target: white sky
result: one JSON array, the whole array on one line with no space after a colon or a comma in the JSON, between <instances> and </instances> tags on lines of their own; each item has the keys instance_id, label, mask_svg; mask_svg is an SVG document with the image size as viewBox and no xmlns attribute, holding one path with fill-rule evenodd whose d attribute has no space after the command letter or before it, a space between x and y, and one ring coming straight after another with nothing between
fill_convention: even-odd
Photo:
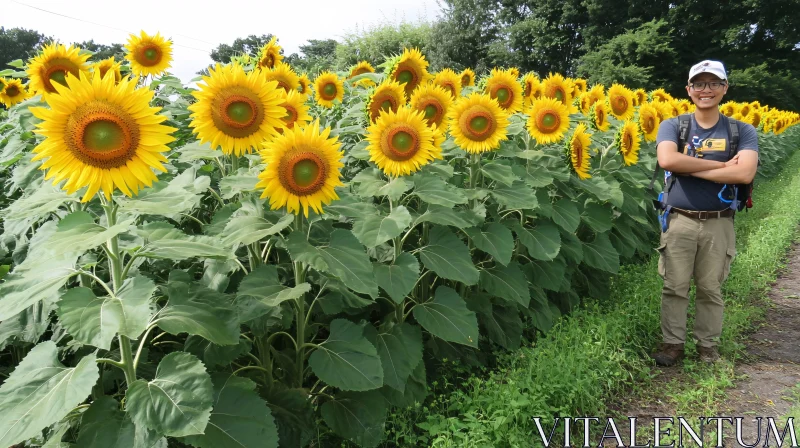
<instances>
[{"instance_id":1,"label":"white sky","mask_svg":"<svg viewBox=\"0 0 800 448\"><path fill-rule=\"evenodd\" d=\"M122 1L80 0L0 0L0 25L7 29L18 27L35 30L45 35L54 37L66 44L91 40L101 44L126 43L130 33L138 33L143 30L149 34L159 33L173 40L173 62L170 71L187 83L195 77L195 73L213 62L209 56L211 50L221 43L232 44L235 38L273 33L286 54L299 53L299 47L311 39L338 39L349 32L383 23L433 21L441 10L435 0L262 0L206 1L144 0ZM32 7L83 20L83 22L32 8Z\"/></svg>"}]
</instances>

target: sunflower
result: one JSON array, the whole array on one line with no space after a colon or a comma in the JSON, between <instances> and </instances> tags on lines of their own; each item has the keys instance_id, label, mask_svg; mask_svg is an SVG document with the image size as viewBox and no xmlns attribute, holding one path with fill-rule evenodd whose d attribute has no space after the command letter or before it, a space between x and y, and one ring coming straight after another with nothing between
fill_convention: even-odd
<instances>
[{"instance_id":1,"label":"sunflower","mask_svg":"<svg viewBox=\"0 0 800 448\"><path fill-rule=\"evenodd\" d=\"M311 82L307 74L303 73L303 74L299 76L298 80L299 84L297 88L298 92L307 97L311 92L310 88L311 86Z\"/></svg>"},{"instance_id":2,"label":"sunflower","mask_svg":"<svg viewBox=\"0 0 800 448\"><path fill-rule=\"evenodd\" d=\"M542 81L543 92L543 96L555 99L567 106L571 105L572 101L572 97L571 95L573 88L571 82L560 74L551 74Z\"/></svg>"},{"instance_id":3,"label":"sunflower","mask_svg":"<svg viewBox=\"0 0 800 448\"><path fill-rule=\"evenodd\" d=\"M283 56L281 55L282 47L277 44L277 37L272 37L270 41L261 48L258 54L258 68L263 69L271 69L283 60Z\"/></svg>"},{"instance_id":4,"label":"sunflower","mask_svg":"<svg viewBox=\"0 0 800 448\"><path fill-rule=\"evenodd\" d=\"M533 73L527 73L523 78L523 94L522 94L524 103L527 105L532 103L534 99L538 98L537 93L541 96L541 83L537 76Z\"/></svg>"},{"instance_id":5,"label":"sunflower","mask_svg":"<svg viewBox=\"0 0 800 448\"><path fill-rule=\"evenodd\" d=\"M621 154L623 155L625 165L629 166L635 164L638 160L638 153L640 146L640 137L638 127L632 121L628 120L621 126L616 137L616 142Z\"/></svg>"},{"instance_id":6,"label":"sunflower","mask_svg":"<svg viewBox=\"0 0 800 448\"><path fill-rule=\"evenodd\" d=\"M553 98L542 98L533 102L529 112L530 116L527 122L527 128L531 136L534 137L539 144L544 144L555 143L561 140L569 127L569 109L559 101Z\"/></svg>"},{"instance_id":7,"label":"sunflower","mask_svg":"<svg viewBox=\"0 0 800 448\"><path fill-rule=\"evenodd\" d=\"M401 55L394 58L387 62L387 78L396 81L404 86L406 96L410 97L412 93L417 86L427 81L430 76L427 71L428 62L419 50L415 48L411 49L406 48Z\"/></svg>"},{"instance_id":8,"label":"sunflower","mask_svg":"<svg viewBox=\"0 0 800 448\"><path fill-rule=\"evenodd\" d=\"M581 94L587 92L588 86L587 82L585 79L581 78L575 78L577 79L572 79L572 81L575 87L577 92Z\"/></svg>"},{"instance_id":9,"label":"sunflower","mask_svg":"<svg viewBox=\"0 0 800 448\"><path fill-rule=\"evenodd\" d=\"M670 101L666 103L668 105L665 107L669 110L672 117L676 117L680 115L681 115L681 110L679 106L677 101L673 99L673 100Z\"/></svg>"},{"instance_id":10,"label":"sunflower","mask_svg":"<svg viewBox=\"0 0 800 448\"><path fill-rule=\"evenodd\" d=\"M762 114L760 110L753 110L748 116L746 121L748 122L756 128L758 128L762 118Z\"/></svg>"},{"instance_id":11,"label":"sunflower","mask_svg":"<svg viewBox=\"0 0 800 448\"><path fill-rule=\"evenodd\" d=\"M23 101L31 96L31 93L24 87L20 79L11 79L9 80L3 80L2 85L4 82L4 88L0 89L0 103L3 103L8 108L9 108Z\"/></svg>"},{"instance_id":12,"label":"sunflower","mask_svg":"<svg viewBox=\"0 0 800 448\"><path fill-rule=\"evenodd\" d=\"M245 73L243 68L237 64L222 66L218 64L203 79L204 84L199 84L200 90L192 93L198 101L187 108L193 112L191 125L201 142L210 142L213 149L219 148L226 154L236 154L251 153L264 140L277 133L279 128L285 127L282 119L286 116L286 110L280 106L283 101L279 87L275 81L267 81L261 72L255 71Z\"/></svg>"},{"instance_id":13,"label":"sunflower","mask_svg":"<svg viewBox=\"0 0 800 448\"><path fill-rule=\"evenodd\" d=\"M391 111L381 114L377 121L367 129L368 150L370 154L370 160L376 164L387 176L397 177L410 174L417 171L422 167L433 160L442 158L440 146L434 144L436 139L434 134L439 129L429 127L423 112L407 108L401 108L397 112Z\"/></svg>"},{"instance_id":14,"label":"sunflower","mask_svg":"<svg viewBox=\"0 0 800 448\"><path fill-rule=\"evenodd\" d=\"M788 125L787 121L783 118L779 118L773 122L772 125L772 131L775 135L779 135L783 133L788 127Z\"/></svg>"},{"instance_id":15,"label":"sunflower","mask_svg":"<svg viewBox=\"0 0 800 448\"><path fill-rule=\"evenodd\" d=\"M608 89L607 96L612 115L621 120L628 120L632 118L634 114L633 99L633 92L621 85L615 83Z\"/></svg>"},{"instance_id":16,"label":"sunflower","mask_svg":"<svg viewBox=\"0 0 800 448\"><path fill-rule=\"evenodd\" d=\"M601 84L596 84L591 87L586 94L590 97L587 99L588 107L590 107L597 102L606 102L605 86Z\"/></svg>"},{"instance_id":17,"label":"sunflower","mask_svg":"<svg viewBox=\"0 0 800 448\"><path fill-rule=\"evenodd\" d=\"M578 105L579 109L584 115L588 114L592 104L590 102L593 98L587 93L582 93L578 98Z\"/></svg>"},{"instance_id":18,"label":"sunflower","mask_svg":"<svg viewBox=\"0 0 800 448\"><path fill-rule=\"evenodd\" d=\"M305 103L305 96L295 90L291 90L287 93L283 91L281 95L282 100L280 107L285 109L286 115L282 118L285 124L285 128L291 129L296 125L303 127L307 125L312 119L308 112L309 108ZM279 128L278 131L282 133L284 130Z\"/></svg>"},{"instance_id":19,"label":"sunflower","mask_svg":"<svg viewBox=\"0 0 800 448\"><path fill-rule=\"evenodd\" d=\"M392 111L396 112L399 108L406 105L406 98L402 84L389 80L384 80L378 87L374 89L366 105L365 113L369 123L374 123L380 114L385 111Z\"/></svg>"},{"instance_id":20,"label":"sunflower","mask_svg":"<svg viewBox=\"0 0 800 448\"><path fill-rule=\"evenodd\" d=\"M652 102L668 102L674 99L673 97L662 88L660 88L655 90L650 93L650 97Z\"/></svg>"},{"instance_id":21,"label":"sunflower","mask_svg":"<svg viewBox=\"0 0 800 448\"><path fill-rule=\"evenodd\" d=\"M461 80L461 84L462 88L475 85L475 74L473 70L469 68L465 68L460 74Z\"/></svg>"},{"instance_id":22,"label":"sunflower","mask_svg":"<svg viewBox=\"0 0 800 448\"><path fill-rule=\"evenodd\" d=\"M7 84L7 80L5 78L1 77L0 78L0 93L2 93L5 88Z\"/></svg>"},{"instance_id":23,"label":"sunflower","mask_svg":"<svg viewBox=\"0 0 800 448\"><path fill-rule=\"evenodd\" d=\"M121 72L121 62L116 62L113 56L106 59L97 62L92 65L92 70L100 73L101 77L105 76L106 73L110 71L112 72L116 82L120 81L122 77Z\"/></svg>"},{"instance_id":24,"label":"sunflower","mask_svg":"<svg viewBox=\"0 0 800 448\"><path fill-rule=\"evenodd\" d=\"M347 79L350 79L359 75L366 73L374 73L375 71L374 67L367 61L360 61L359 63L351 67ZM370 87L375 86L375 82L370 79L365 78L353 83L353 85L365 87Z\"/></svg>"},{"instance_id":25,"label":"sunflower","mask_svg":"<svg viewBox=\"0 0 800 448\"><path fill-rule=\"evenodd\" d=\"M67 85L66 78L68 74L77 78L81 72L85 72L89 69L86 63L89 54L80 55L80 49L74 46L66 47L61 44L50 44L44 46L41 52L29 62L27 72L30 79L29 90L44 96L57 93L53 82L63 85Z\"/></svg>"},{"instance_id":26,"label":"sunflower","mask_svg":"<svg viewBox=\"0 0 800 448\"><path fill-rule=\"evenodd\" d=\"M318 76L314 82L314 89L316 93L316 100L319 105L328 108L332 108L335 100L342 101L344 93L344 88L343 81L334 73L327 71L325 71Z\"/></svg>"},{"instance_id":27,"label":"sunflower","mask_svg":"<svg viewBox=\"0 0 800 448\"><path fill-rule=\"evenodd\" d=\"M459 147L470 153L480 153L493 150L498 148L502 140L507 140L508 115L497 102L487 95L475 92L468 96L459 98L447 114L449 122L450 133Z\"/></svg>"},{"instance_id":28,"label":"sunflower","mask_svg":"<svg viewBox=\"0 0 800 448\"><path fill-rule=\"evenodd\" d=\"M589 173L590 163L590 155L589 150L591 134L587 133L585 124L579 123L576 127L572 136L566 144L566 154L569 161L570 165L578 177L583 180L592 177Z\"/></svg>"},{"instance_id":29,"label":"sunflower","mask_svg":"<svg viewBox=\"0 0 800 448\"><path fill-rule=\"evenodd\" d=\"M416 110L421 112L429 125L440 127L445 117L453 102L453 99L448 91L444 87L429 83L416 89L410 100L411 109Z\"/></svg>"},{"instance_id":30,"label":"sunflower","mask_svg":"<svg viewBox=\"0 0 800 448\"><path fill-rule=\"evenodd\" d=\"M648 98L647 93L643 88L639 88L634 91L634 102L636 106L641 106L641 105L646 103Z\"/></svg>"},{"instance_id":31,"label":"sunflower","mask_svg":"<svg viewBox=\"0 0 800 448\"><path fill-rule=\"evenodd\" d=\"M677 106L681 114L685 114L690 112L692 106L691 102L685 99L681 99L677 101L676 102Z\"/></svg>"},{"instance_id":32,"label":"sunflower","mask_svg":"<svg viewBox=\"0 0 800 448\"><path fill-rule=\"evenodd\" d=\"M298 90L301 85L300 82L300 78L294 70L287 64L280 62L274 65L271 69L263 69L261 73L266 81L276 81L279 87L288 92L292 90Z\"/></svg>"},{"instance_id":33,"label":"sunflower","mask_svg":"<svg viewBox=\"0 0 800 448\"><path fill-rule=\"evenodd\" d=\"M752 109L749 103L741 103L741 105L739 108L738 113L742 115L740 116L746 117L749 115L752 110Z\"/></svg>"},{"instance_id":34,"label":"sunflower","mask_svg":"<svg viewBox=\"0 0 800 448\"><path fill-rule=\"evenodd\" d=\"M520 75L519 68L515 67L511 67L506 70L506 71L512 75L515 79L519 79Z\"/></svg>"},{"instance_id":35,"label":"sunflower","mask_svg":"<svg viewBox=\"0 0 800 448\"><path fill-rule=\"evenodd\" d=\"M590 123L594 129L604 132L608 130L610 126L608 119L610 109L606 102L602 101L598 101L591 106L589 112Z\"/></svg>"},{"instance_id":36,"label":"sunflower","mask_svg":"<svg viewBox=\"0 0 800 448\"><path fill-rule=\"evenodd\" d=\"M460 76L451 69L445 68L434 76L433 80L433 84L443 87L450 93L452 98L456 99L461 96L462 81Z\"/></svg>"},{"instance_id":37,"label":"sunflower","mask_svg":"<svg viewBox=\"0 0 800 448\"><path fill-rule=\"evenodd\" d=\"M323 213L322 204L327 205L338 198L334 188L342 185L340 169L344 166L341 160L343 154L340 150L341 145L336 137L329 139L330 127L320 133L319 122L316 121L303 128L296 126L265 144L265 148L259 152L267 167L259 176L256 188L264 188L261 198L269 198L270 207L274 210L286 206L289 213L299 214L301 210L307 218L309 209L319 214Z\"/></svg>"},{"instance_id":38,"label":"sunflower","mask_svg":"<svg viewBox=\"0 0 800 448\"><path fill-rule=\"evenodd\" d=\"M128 51L126 57L130 62L131 70L134 75L139 76L155 76L160 75L168 69L172 60L172 41L163 38L158 32L153 36L148 35L142 30L139 36L131 34L125 47Z\"/></svg>"},{"instance_id":39,"label":"sunflower","mask_svg":"<svg viewBox=\"0 0 800 448\"><path fill-rule=\"evenodd\" d=\"M521 85L509 70L503 70L495 68L486 80L484 89L485 93L497 101L500 106L510 114L518 112L522 109L523 101L523 94Z\"/></svg>"},{"instance_id":40,"label":"sunflower","mask_svg":"<svg viewBox=\"0 0 800 448\"><path fill-rule=\"evenodd\" d=\"M656 108L652 103L643 103L639 108L639 115L638 119L640 127L644 136L645 141L655 141L659 127L660 122Z\"/></svg>"},{"instance_id":41,"label":"sunflower","mask_svg":"<svg viewBox=\"0 0 800 448\"><path fill-rule=\"evenodd\" d=\"M730 117L737 112L738 112L738 106L736 102L732 101L728 101L720 106L720 112L725 115L729 117Z\"/></svg>"},{"instance_id":42,"label":"sunflower","mask_svg":"<svg viewBox=\"0 0 800 448\"><path fill-rule=\"evenodd\" d=\"M165 172L162 162L168 161L162 154L170 149L165 145L175 140L170 134L177 130L160 124L168 118L157 114L161 108L148 106L155 93L148 89L136 89L137 79L125 79L116 85L113 75L102 77L97 74L80 73L78 77L66 77L67 86L55 85L59 95L51 97L50 108L30 107L32 114L42 120L35 132L47 137L33 151L36 155L33 160L47 159L39 169L48 170L45 179L54 178L54 185L66 179L62 188L71 194L84 187L88 188L81 202L88 202L101 188L106 198L110 199L114 190L118 189L128 196L138 193L139 189L157 179L151 168Z\"/></svg>"}]
</instances>

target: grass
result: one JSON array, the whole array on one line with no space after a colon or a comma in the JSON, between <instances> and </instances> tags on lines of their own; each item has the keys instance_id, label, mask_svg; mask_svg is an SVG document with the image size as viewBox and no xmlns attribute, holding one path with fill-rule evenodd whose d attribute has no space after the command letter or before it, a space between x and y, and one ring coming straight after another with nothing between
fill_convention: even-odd
<instances>
[{"instance_id":1,"label":"grass","mask_svg":"<svg viewBox=\"0 0 800 448\"><path fill-rule=\"evenodd\" d=\"M391 446L474 447L528 447L540 439L532 417L608 415L610 398L617 394L631 394L644 399L672 399L678 415L710 415L734 381L733 364L743 353L742 337L764 315L763 296L782 265L786 250L796 237L800 212L800 151L787 160L780 174L756 187L753 210L736 216L738 254L723 290L726 303L725 319L720 349L725 361L708 367L687 359L680 374L690 381L654 384L652 366L647 356L660 339L660 294L662 283L656 270L657 256L644 265L626 266L614 281L611 298L601 305L592 303L565 318L535 344L501 356L497 369L486 374L466 376L460 388L448 394L434 394L430 401L413 409L394 411L389 419L386 443ZM693 343L687 343L689 357L694 351Z\"/></svg>"}]
</instances>

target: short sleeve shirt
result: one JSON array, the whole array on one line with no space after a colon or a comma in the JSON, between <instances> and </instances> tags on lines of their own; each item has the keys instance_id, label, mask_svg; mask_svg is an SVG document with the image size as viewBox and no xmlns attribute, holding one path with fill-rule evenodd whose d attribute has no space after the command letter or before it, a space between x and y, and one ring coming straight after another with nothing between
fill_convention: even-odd
<instances>
[{"instance_id":1,"label":"short sleeve shirt","mask_svg":"<svg viewBox=\"0 0 800 448\"><path fill-rule=\"evenodd\" d=\"M728 205L720 200L718 195L726 185L688 175L679 175L672 173L675 177L674 185L667 196L667 205L688 210L698 210L714 211L727 209ZM724 119L721 116L716 125L709 129L701 128L692 113L691 119L690 130L687 146L692 143L703 159L717 161L728 161L732 156L729 151L729 138ZM752 125L739 121L739 151L748 150L758 151L757 132ZM677 144L679 137L679 118L675 117L661 123L657 137L657 145L663 141L672 141Z\"/></svg>"}]
</instances>

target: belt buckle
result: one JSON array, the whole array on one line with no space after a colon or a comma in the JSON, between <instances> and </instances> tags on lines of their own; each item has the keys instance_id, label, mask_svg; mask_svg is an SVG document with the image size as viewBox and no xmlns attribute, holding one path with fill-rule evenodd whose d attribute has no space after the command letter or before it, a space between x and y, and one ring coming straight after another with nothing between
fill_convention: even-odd
<instances>
[{"instance_id":1,"label":"belt buckle","mask_svg":"<svg viewBox=\"0 0 800 448\"><path fill-rule=\"evenodd\" d=\"M709 212L707 211L698 211L698 215L697 218L702 221L704 221L708 219L709 217Z\"/></svg>"}]
</instances>

